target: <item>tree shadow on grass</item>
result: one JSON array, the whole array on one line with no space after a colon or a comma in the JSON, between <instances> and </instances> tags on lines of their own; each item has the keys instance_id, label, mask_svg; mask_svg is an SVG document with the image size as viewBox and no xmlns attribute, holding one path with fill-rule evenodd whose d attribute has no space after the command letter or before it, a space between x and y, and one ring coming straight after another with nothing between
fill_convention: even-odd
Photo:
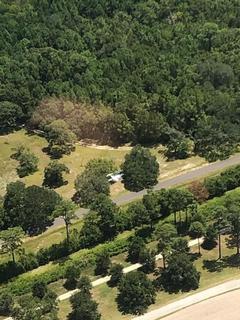
<instances>
[{"instance_id":1,"label":"tree shadow on grass","mask_svg":"<svg viewBox=\"0 0 240 320\"><path fill-rule=\"evenodd\" d=\"M240 268L240 255L235 254L233 255L224 257L222 260L224 261L226 266L229 267L235 267Z\"/></svg>"},{"instance_id":2,"label":"tree shadow on grass","mask_svg":"<svg viewBox=\"0 0 240 320\"><path fill-rule=\"evenodd\" d=\"M142 238L147 239L151 237L152 235L152 229L148 226L144 226L142 227L137 230L136 229L135 235Z\"/></svg>"},{"instance_id":3,"label":"tree shadow on grass","mask_svg":"<svg viewBox=\"0 0 240 320\"><path fill-rule=\"evenodd\" d=\"M209 272L221 272L226 265L224 261L222 260L204 260L203 263L203 269L205 269Z\"/></svg>"},{"instance_id":4,"label":"tree shadow on grass","mask_svg":"<svg viewBox=\"0 0 240 320\"><path fill-rule=\"evenodd\" d=\"M189 253L190 260L193 262L200 258L201 257L201 253L200 255L197 251L196 253Z\"/></svg>"},{"instance_id":5,"label":"tree shadow on grass","mask_svg":"<svg viewBox=\"0 0 240 320\"><path fill-rule=\"evenodd\" d=\"M205 240L202 244L201 246L204 250L208 250L209 251L213 249L217 246L217 242L215 241L209 241Z\"/></svg>"},{"instance_id":6,"label":"tree shadow on grass","mask_svg":"<svg viewBox=\"0 0 240 320\"><path fill-rule=\"evenodd\" d=\"M236 268L240 268L240 255L238 255L234 254L234 255L223 257L222 259L208 260L204 260L203 263L203 268L208 270L210 272L220 272L225 268L229 267Z\"/></svg>"}]
</instances>

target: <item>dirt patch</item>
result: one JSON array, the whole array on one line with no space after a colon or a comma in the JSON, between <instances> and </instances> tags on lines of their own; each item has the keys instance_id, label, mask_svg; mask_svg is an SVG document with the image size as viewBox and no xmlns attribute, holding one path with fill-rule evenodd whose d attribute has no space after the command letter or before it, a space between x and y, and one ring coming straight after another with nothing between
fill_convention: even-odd
<instances>
[{"instance_id":1,"label":"dirt patch","mask_svg":"<svg viewBox=\"0 0 240 320\"><path fill-rule=\"evenodd\" d=\"M89 148L100 150L113 150L128 151L132 149L132 147L127 145L124 146L114 147L107 145L99 145L95 143L92 143L84 141L79 141L77 144L81 146L83 146Z\"/></svg>"}]
</instances>

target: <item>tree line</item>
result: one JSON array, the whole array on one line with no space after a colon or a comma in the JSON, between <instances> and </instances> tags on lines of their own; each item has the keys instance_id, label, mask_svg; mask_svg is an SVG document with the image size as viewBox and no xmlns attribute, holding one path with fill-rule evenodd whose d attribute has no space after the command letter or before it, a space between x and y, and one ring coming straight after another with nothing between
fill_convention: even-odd
<instances>
[{"instance_id":1,"label":"tree line","mask_svg":"<svg viewBox=\"0 0 240 320\"><path fill-rule=\"evenodd\" d=\"M119 233L148 225L152 233L156 224L167 217L172 216L173 222L183 234L188 233L193 236L202 235L217 236L211 224L207 229L206 222L214 219L215 214L208 210L204 211L204 206L199 206L211 197L220 195L219 182L224 187L222 192L239 186L239 165L226 170L220 174L206 179L203 183L199 182L192 182L188 188L182 188L162 189L158 191L149 191L140 201L130 204L124 209L118 207L107 195L102 192L91 191L89 199L93 199L89 205L90 210L84 219L83 225L80 231L74 230L70 231L70 227L75 215L76 205L70 200L64 200L53 190L43 187L32 186L27 187L21 182L16 182L9 184L1 209L1 225L3 230L0 234L2 240L6 243L1 250L11 253L13 262L0 265L4 281L16 275L65 256L84 248L89 248L106 241L113 240ZM24 233L32 234L41 233L46 227L52 223L55 217L61 217L64 221L66 229L66 239L59 244L55 244L48 248L39 250L36 254L20 251L19 258L15 262L15 250L19 251ZM106 170L113 164L105 160L91 160L90 165L85 171L95 172L97 177L106 177ZM211 189L206 188L209 184Z\"/></svg>"},{"instance_id":2,"label":"tree line","mask_svg":"<svg viewBox=\"0 0 240 320\"><path fill-rule=\"evenodd\" d=\"M116 0L100 0L96 6L92 1L61 0L57 2L32 0L17 2L3 0L1 4L0 70L1 78L0 103L0 121L1 133L7 133L27 122L37 109L34 119L38 124L46 126L59 119L64 119L78 138L93 138L116 143L131 142L145 144L161 143L167 145L167 154L169 158L182 158L194 151L210 160L228 157L234 151L239 141L239 68L238 50L239 44L239 7L236 0L212 0L180 2L173 0L158 2L153 0L143 1L128 0L121 3ZM52 145L54 154L60 152ZM78 127L78 119L84 118ZM61 118L61 111L66 116ZM46 101L47 96L53 99Z\"/></svg>"}]
</instances>

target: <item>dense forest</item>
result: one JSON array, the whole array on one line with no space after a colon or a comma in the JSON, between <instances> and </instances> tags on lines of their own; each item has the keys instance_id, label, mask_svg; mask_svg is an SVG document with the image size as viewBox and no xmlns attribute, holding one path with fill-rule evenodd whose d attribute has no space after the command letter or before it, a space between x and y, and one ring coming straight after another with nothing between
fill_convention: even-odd
<instances>
[{"instance_id":1,"label":"dense forest","mask_svg":"<svg viewBox=\"0 0 240 320\"><path fill-rule=\"evenodd\" d=\"M106 136L115 143L131 142L145 144L161 143L168 145L169 157L178 151L177 157L185 157L189 148L211 160L227 157L236 149L240 139L240 6L239 0L100 0L0 0L0 120L1 132L5 133L26 122L41 128L41 122L47 123L48 106L56 111L52 116L51 121L61 118L61 108L70 127L79 138L99 138L99 132L103 133L103 141ZM81 119L87 120L87 114L90 120L95 115L94 122L86 125L87 131L81 123ZM77 120L71 127L71 119L76 119L77 114L84 114L79 121L80 131Z\"/></svg>"}]
</instances>

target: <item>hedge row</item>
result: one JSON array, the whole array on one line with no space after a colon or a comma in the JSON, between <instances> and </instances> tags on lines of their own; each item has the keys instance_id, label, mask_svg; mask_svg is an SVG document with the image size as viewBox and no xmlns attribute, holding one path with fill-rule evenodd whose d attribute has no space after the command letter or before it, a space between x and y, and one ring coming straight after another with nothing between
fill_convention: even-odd
<instances>
[{"instance_id":1,"label":"hedge row","mask_svg":"<svg viewBox=\"0 0 240 320\"><path fill-rule=\"evenodd\" d=\"M91 265L95 264L96 256L104 250L107 250L111 257L127 251L128 249L129 240L131 233L124 238L116 239L111 242L101 244L91 249L83 249L69 256L68 260L61 262L57 264L53 263L48 264L47 266L43 266L37 269L19 276L1 288L5 288L12 293L16 295L21 295L30 292L33 284L37 279L40 279L47 283L47 284L58 280L64 278L65 268L73 263L76 263L83 269ZM211 220L211 213L216 207L220 205L228 207L231 203L240 203L240 188L227 192L224 196L214 198L203 204L199 206L199 212L204 215L206 219ZM49 268L49 271L44 269Z\"/></svg>"},{"instance_id":2,"label":"hedge row","mask_svg":"<svg viewBox=\"0 0 240 320\"><path fill-rule=\"evenodd\" d=\"M223 206L227 208L230 208L232 204L240 204L240 188L236 188L236 189L226 192L223 196L219 197L216 197L212 199L207 201L207 202L202 204L198 209L198 212L204 216L207 221L211 221L213 217L212 218L212 213L218 205L219 206Z\"/></svg>"},{"instance_id":3,"label":"hedge row","mask_svg":"<svg viewBox=\"0 0 240 320\"><path fill-rule=\"evenodd\" d=\"M27 270L31 270L35 268L36 272L39 270L44 269L44 267L37 268L39 265L47 263L51 260L58 259L65 256L68 256L69 252L64 242L61 243L39 251L32 261L34 265L24 270L21 265L14 265L10 263L6 264L0 266L0 281L3 282L17 276L19 278L15 278L7 285L13 293L18 294L21 292L29 291L33 282L39 277L47 283L55 281L63 277L66 266L72 262L68 259L60 268L58 264L48 264L46 267L52 266L51 270L39 275L33 276L29 279L24 276L31 273L26 273L21 276L19 275ZM223 195L226 191L234 189L240 185L240 165L239 165L226 170L218 175L205 179L204 184L208 191L211 198ZM93 249L85 249L75 248L72 252L76 250L81 250L73 254L68 257L72 257L78 255L79 257L76 261L83 267L94 262L91 257L95 255L95 251L102 247L107 246L107 250L113 250L109 248L116 248L115 252L110 252L111 255L120 253L119 240L112 241L114 242L99 245ZM210 206L214 206L210 200L208 203L204 204L200 207L200 211L204 211L204 215L207 217ZM111 247L111 243L114 245ZM117 245L115 246L115 241Z\"/></svg>"},{"instance_id":4,"label":"hedge row","mask_svg":"<svg viewBox=\"0 0 240 320\"><path fill-rule=\"evenodd\" d=\"M129 236L125 239L117 239L111 242L101 244L91 249L83 249L78 252L71 255L69 257L65 262L60 262L57 264L52 263L48 266L49 270L44 271L47 266L44 266L32 271L19 276L8 283L2 286L3 291L5 289L15 295L22 295L30 292L33 284L37 280L41 280L48 284L56 281L60 279L64 278L65 270L67 267L73 263L78 264L81 269L83 269L91 265L95 264L95 261L98 254L105 250L112 256L117 255L128 250Z\"/></svg>"},{"instance_id":5,"label":"hedge row","mask_svg":"<svg viewBox=\"0 0 240 320\"><path fill-rule=\"evenodd\" d=\"M240 165L237 165L224 171L217 175L212 177L206 178L204 182L204 185L207 189L209 193L209 198L212 198L217 197L222 195L227 191L232 190L238 187L240 187Z\"/></svg>"}]
</instances>

